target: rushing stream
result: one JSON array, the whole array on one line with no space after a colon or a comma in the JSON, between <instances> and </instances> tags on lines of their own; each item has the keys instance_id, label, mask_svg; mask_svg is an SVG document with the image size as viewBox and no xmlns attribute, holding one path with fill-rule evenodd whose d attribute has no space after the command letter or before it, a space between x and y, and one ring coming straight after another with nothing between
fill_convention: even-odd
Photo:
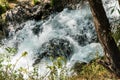
<instances>
[{"instance_id":1,"label":"rushing stream","mask_svg":"<svg viewBox=\"0 0 120 80\"><path fill-rule=\"evenodd\" d=\"M17 68L23 67L26 68L29 66L29 69L32 70L32 66L35 65L39 64L39 68L40 74L42 74L46 72L46 63L50 64L49 59L50 55L51 56L54 58L56 58L60 56L64 56L67 60L67 66L69 67L73 66L75 62L88 62L97 56L95 55L98 54L99 56L103 56L103 51L101 46L98 41L94 27L94 26L90 9L87 5L78 10L71 10L65 9L61 12L60 13L52 14L49 18L49 19L39 21L31 20L25 22L21 24L16 26L17 29L15 30L13 29L9 34L9 38L4 40L3 41L4 46L2 46L0 50L2 54L5 50L2 48L7 47L14 47L17 49L17 53L12 57L11 63L16 63L16 61L22 54L25 50L28 54L28 55L20 59L16 67ZM108 2L104 2L104 6L106 3L106 9L108 16L110 16L109 6L112 4ZM117 19L119 15L117 12L114 12L110 18L116 17ZM117 3L113 3L112 5L116 4Z\"/></svg>"}]
</instances>

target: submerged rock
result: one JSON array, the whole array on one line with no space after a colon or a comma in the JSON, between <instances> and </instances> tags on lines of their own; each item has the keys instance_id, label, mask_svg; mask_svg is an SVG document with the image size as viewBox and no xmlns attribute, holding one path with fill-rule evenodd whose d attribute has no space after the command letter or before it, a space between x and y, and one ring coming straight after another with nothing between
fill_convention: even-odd
<instances>
[{"instance_id":1,"label":"submerged rock","mask_svg":"<svg viewBox=\"0 0 120 80\"><path fill-rule=\"evenodd\" d=\"M36 25L32 30L35 35L39 35L37 34L42 33L43 29L44 28L40 26L42 25Z\"/></svg>"},{"instance_id":2,"label":"submerged rock","mask_svg":"<svg viewBox=\"0 0 120 80\"><path fill-rule=\"evenodd\" d=\"M59 39L55 38L51 40L50 41L43 44L41 50L40 48L41 52L38 54L36 55L39 55L35 61L33 65L34 65L40 62L42 58L45 58L45 56L48 60L51 56L53 59L57 59L55 58L62 56L66 58L64 59L70 59L71 56L73 52L73 48L72 43L71 45L69 41L64 39Z\"/></svg>"},{"instance_id":3,"label":"submerged rock","mask_svg":"<svg viewBox=\"0 0 120 80\"><path fill-rule=\"evenodd\" d=\"M79 43L79 45L83 46L87 44L89 43L86 43L88 38L87 38L86 34L82 34L82 35L79 34L72 37Z\"/></svg>"}]
</instances>

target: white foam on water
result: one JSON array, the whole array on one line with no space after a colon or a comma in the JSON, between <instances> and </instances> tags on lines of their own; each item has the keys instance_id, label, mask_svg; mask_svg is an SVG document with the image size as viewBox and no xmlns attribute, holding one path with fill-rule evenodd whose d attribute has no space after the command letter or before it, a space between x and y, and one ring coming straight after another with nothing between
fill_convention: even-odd
<instances>
[{"instance_id":1,"label":"white foam on water","mask_svg":"<svg viewBox=\"0 0 120 80\"><path fill-rule=\"evenodd\" d=\"M118 8L120 11L120 9L119 5L118 0L102 0L104 5L104 7L106 11L107 16L110 18L119 19L120 15L119 11L118 13ZM112 11L112 9L114 9L113 13L111 13Z\"/></svg>"}]
</instances>

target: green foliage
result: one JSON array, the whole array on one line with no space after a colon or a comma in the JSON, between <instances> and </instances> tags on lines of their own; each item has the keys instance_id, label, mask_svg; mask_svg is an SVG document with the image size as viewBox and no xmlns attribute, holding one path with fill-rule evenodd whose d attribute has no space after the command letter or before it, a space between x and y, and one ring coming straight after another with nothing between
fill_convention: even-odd
<instances>
[{"instance_id":1,"label":"green foliage","mask_svg":"<svg viewBox=\"0 0 120 80\"><path fill-rule=\"evenodd\" d=\"M85 79L89 80L88 79L92 80L96 79L95 80L101 79L105 80L103 79L108 79L113 78L111 79L116 79L116 78L111 76L111 75L104 67L97 63L98 59L98 57L94 60L87 64L82 64L77 63L77 67L75 67L74 72L76 68L76 70L78 74L76 77L75 75L71 77L68 76L68 71L71 71L67 69L66 66L67 61L64 57L60 57L56 58L56 60L51 57L50 58L52 64L51 65L47 65L47 67L49 70L49 72L44 76L39 75L38 71L39 67L37 66L34 67L33 71L29 71L29 66L28 68L20 67L20 68L16 70L15 68L17 64L19 64L20 59L27 56L29 54L26 52L27 51L23 52L19 58L18 58L14 64L9 63L11 62L11 57L9 56L6 57L9 59L5 61L5 59L6 55L1 55L0 53L0 56L2 56L0 59L0 80L24 80L23 76L24 76L25 73L28 77L27 80L47 80L45 79L50 80L81 80ZM10 52L10 54L8 55L11 55L11 52L14 52L14 49L7 47L9 48L6 48L7 53ZM8 63L7 64L3 64L4 61Z\"/></svg>"},{"instance_id":2,"label":"green foliage","mask_svg":"<svg viewBox=\"0 0 120 80\"><path fill-rule=\"evenodd\" d=\"M7 1L5 0L0 0L0 17L1 15L1 14L5 13L8 8L9 10L9 6Z\"/></svg>"},{"instance_id":3,"label":"green foliage","mask_svg":"<svg viewBox=\"0 0 120 80\"><path fill-rule=\"evenodd\" d=\"M103 75L102 71L105 71L105 68L104 67L100 67L100 66L97 62L93 61L92 60L91 64L87 64L86 66L82 67L82 71L79 73L82 75L87 74L85 75L89 78L94 78L98 73L99 76ZM91 75L91 73L92 73L92 74Z\"/></svg>"},{"instance_id":4,"label":"green foliage","mask_svg":"<svg viewBox=\"0 0 120 80\"><path fill-rule=\"evenodd\" d=\"M22 53L22 57L25 57L28 53L26 51Z\"/></svg>"},{"instance_id":5,"label":"green foliage","mask_svg":"<svg viewBox=\"0 0 120 80\"><path fill-rule=\"evenodd\" d=\"M53 6L61 4L61 0L52 0L50 1L51 5L52 6Z\"/></svg>"},{"instance_id":6,"label":"green foliage","mask_svg":"<svg viewBox=\"0 0 120 80\"><path fill-rule=\"evenodd\" d=\"M111 15L113 13L115 9L113 8L111 11Z\"/></svg>"},{"instance_id":7,"label":"green foliage","mask_svg":"<svg viewBox=\"0 0 120 80\"><path fill-rule=\"evenodd\" d=\"M119 44L120 37L120 26L119 28L120 24L117 29L116 28L115 33L114 31L112 35L115 41L119 48L120 50L120 42Z\"/></svg>"},{"instance_id":8,"label":"green foliage","mask_svg":"<svg viewBox=\"0 0 120 80\"><path fill-rule=\"evenodd\" d=\"M6 8L4 6L0 5L0 15L6 11Z\"/></svg>"},{"instance_id":9,"label":"green foliage","mask_svg":"<svg viewBox=\"0 0 120 80\"><path fill-rule=\"evenodd\" d=\"M120 15L120 10L118 8L117 10Z\"/></svg>"},{"instance_id":10,"label":"green foliage","mask_svg":"<svg viewBox=\"0 0 120 80\"><path fill-rule=\"evenodd\" d=\"M47 68L50 69L50 73L48 77L49 79L50 80L68 80L69 79L68 74L67 76L68 71L66 67L66 59L63 57L59 57L54 61L52 57L51 56L52 65L48 65Z\"/></svg>"},{"instance_id":11,"label":"green foliage","mask_svg":"<svg viewBox=\"0 0 120 80\"><path fill-rule=\"evenodd\" d=\"M32 0L33 4L35 5L41 2L39 1L41 0Z\"/></svg>"},{"instance_id":12,"label":"green foliage","mask_svg":"<svg viewBox=\"0 0 120 80\"><path fill-rule=\"evenodd\" d=\"M17 60L15 64L11 64L11 59L10 55L13 55L15 53L11 54L13 51L14 53L14 48L13 48L7 47L9 48L6 48L7 53L3 53L4 54L3 56L1 52L0 56L2 56L2 58L0 58L0 80L24 80L23 77L22 73L15 70L15 67L17 63L20 59L20 58ZM3 64L3 62L7 63L8 64ZM9 51L11 53L8 54ZM6 58L5 57L7 57L7 61ZM6 54L7 54L7 55L6 56Z\"/></svg>"},{"instance_id":13,"label":"green foliage","mask_svg":"<svg viewBox=\"0 0 120 80\"><path fill-rule=\"evenodd\" d=\"M114 4L116 5L110 7L111 11L110 13L113 14L113 12L117 10L117 11L120 15L120 12L119 8L117 8L116 4L118 3Z\"/></svg>"},{"instance_id":14,"label":"green foliage","mask_svg":"<svg viewBox=\"0 0 120 80\"><path fill-rule=\"evenodd\" d=\"M113 38L114 37L116 42L118 42L118 41L120 38L120 28L116 29L118 30L113 34Z\"/></svg>"},{"instance_id":15,"label":"green foliage","mask_svg":"<svg viewBox=\"0 0 120 80\"><path fill-rule=\"evenodd\" d=\"M60 6L61 2L61 0L51 0L50 3L52 7Z\"/></svg>"},{"instance_id":16,"label":"green foliage","mask_svg":"<svg viewBox=\"0 0 120 80\"><path fill-rule=\"evenodd\" d=\"M22 57L26 57L28 54L26 51L22 53L20 57L18 58L14 64L11 64L11 59L10 55L11 55L13 51L13 55L15 51L16 52L17 51L13 48L7 47L9 48L5 48L5 50L8 52L4 54L8 54L7 56L5 55L1 55L0 53L0 56L2 56L0 59L0 80L24 80L23 75L24 77L24 74L28 75L28 80L41 80L46 79L46 76L40 76L38 73L38 71L39 67L37 66L34 67L33 71L29 72L31 71L28 71L28 68L25 68L21 67L18 69L17 70L15 69L16 65L18 65L20 60ZM50 75L49 73L48 78L50 80L59 80L57 79L62 80L68 80L67 74L67 70L65 66L66 64L66 59L63 57L58 57L55 61L51 56L52 65L48 65L47 67L50 71ZM5 61L7 64L3 64L4 60ZM6 58L3 57L7 57L8 59L9 60L5 60Z\"/></svg>"},{"instance_id":17,"label":"green foliage","mask_svg":"<svg viewBox=\"0 0 120 80\"><path fill-rule=\"evenodd\" d=\"M52 7L54 6L55 2L55 0L51 0L50 3Z\"/></svg>"},{"instance_id":18,"label":"green foliage","mask_svg":"<svg viewBox=\"0 0 120 80\"><path fill-rule=\"evenodd\" d=\"M17 49L15 48L8 47L4 49L9 53L15 55L13 54L17 53Z\"/></svg>"},{"instance_id":19,"label":"green foliage","mask_svg":"<svg viewBox=\"0 0 120 80\"><path fill-rule=\"evenodd\" d=\"M111 15L116 9L119 14L120 14L120 10L118 8L114 8L114 6L111 10Z\"/></svg>"}]
</instances>

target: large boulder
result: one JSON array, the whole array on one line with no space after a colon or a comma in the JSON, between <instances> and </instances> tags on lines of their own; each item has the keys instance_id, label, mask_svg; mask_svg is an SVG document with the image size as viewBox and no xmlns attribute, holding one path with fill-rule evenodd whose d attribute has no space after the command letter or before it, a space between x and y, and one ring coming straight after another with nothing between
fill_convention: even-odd
<instances>
[{"instance_id":1,"label":"large boulder","mask_svg":"<svg viewBox=\"0 0 120 80\"><path fill-rule=\"evenodd\" d=\"M41 60L41 59L45 58L49 59L51 57L54 59L58 58L56 57L61 57L62 56L66 58L64 59L70 59L71 56L73 52L73 48L72 43L71 45L69 41L64 39L59 39L55 38L53 39L52 39L48 42L44 43L40 49L40 53L37 54L38 56L33 65L34 65L40 62Z\"/></svg>"}]
</instances>

